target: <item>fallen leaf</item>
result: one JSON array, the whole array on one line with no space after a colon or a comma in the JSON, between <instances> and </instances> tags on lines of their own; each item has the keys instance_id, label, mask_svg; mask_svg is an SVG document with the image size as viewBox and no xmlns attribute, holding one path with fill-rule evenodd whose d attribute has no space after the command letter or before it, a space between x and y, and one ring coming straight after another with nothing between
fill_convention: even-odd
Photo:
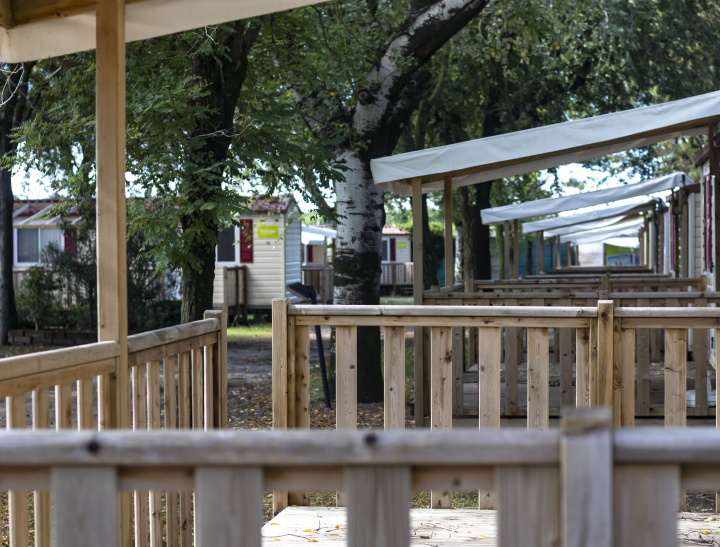
<instances>
[{"instance_id":1,"label":"fallen leaf","mask_svg":"<svg viewBox=\"0 0 720 547\"><path fill-rule=\"evenodd\" d=\"M309 529L303 529L302 532L313 532L313 530L308 528Z\"/></svg>"},{"instance_id":2,"label":"fallen leaf","mask_svg":"<svg viewBox=\"0 0 720 547\"><path fill-rule=\"evenodd\" d=\"M340 529L340 525L336 525L335 528L336 529Z\"/></svg>"},{"instance_id":3,"label":"fallen leaf","mask_svg":"<svg viewBox=\"0 0 720 547\"><path fill-rule=\"evenodd\" d=\"M280 541L279 538L274 538L273 541Z\"/></svg>"},{"instance_id":4,"label":"fallen leaf","mask_svg":"<svg viewBox=\"0 0 720 547\"><path fill-rule=\"evenodd\" d=\"M276 522L272 522L269 524L274 525L278 525L280 524Z\"/></svg>"},{"instance_id":5,"label":"fallen leaf","mask_svg":"<svg viewBox=\"0 0 720 547\"><path fill-rule=\"evenodd\" d=\"M315 539L311 539L307 542L317 542L319 541Z\"/></svg>"},{"instance_id":6,"label":"fallen leaf","mask_svg":"<svg viewBox=\"0 0 720 547\"><path fill-rule=\"evenodd\" d=\"M714 521L718 520L714 517L708 517L708 518L704 520L708 521Z\"/></svg>"},{"instance_id":7,"label":"fallen leaf","mask_svg":"<svg viewBox=\"0 0 720 547\"><path fill-rule=\"evenodd\" d=\"M707 530L701 530L700 532L704 534L709 534L709 531Z\"/></svg>"},{"instance_id":8,"label":"fallen leaf","mask_svg":"<svg viewBox=\"0 0 720 547\"><path fill-rule=\"evenodd\" d=\"M431 539L431 537L429 536L420 536L421 539Z\"/></svg>"}]
</instances>

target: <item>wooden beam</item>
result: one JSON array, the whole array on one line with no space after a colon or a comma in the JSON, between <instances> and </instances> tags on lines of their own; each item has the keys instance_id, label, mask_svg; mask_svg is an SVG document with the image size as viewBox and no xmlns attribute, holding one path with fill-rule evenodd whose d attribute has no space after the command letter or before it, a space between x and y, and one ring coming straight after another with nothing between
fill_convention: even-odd
<instances>
[{"instance_id":1,"label":"wooden beam","mask_svg":"<svg viewBox=\"0 0 720 547\"><path fill-rule=\"evenodd\" d=\"M452 178L448 176L444 181L444 225L445 277L445 286L452 286L454 282L454 268L453 237L452 233L453 217L452 182Z\"/></svg>"},{"instance_id":2,"label":"wooden beam","mask_svg":"<svg viewBox=\"0 0 720 547\"><path fill-rule=\"evenodd\" d=\"M718 211L717 198L720 187L720 158L718 153L718 149L715 145L714 135L715 131L713 122L708 125L709 153L709 173L714 179L714 201L713 205L714 213L714 234L719 234L717 233L720 228L720 218L717 213ZM714 254L712 256L714 266L712 270L715 277L714 288L720 287L720 277L718 277L718 268L720 265L720 246L716 242ZM717 235L714 237L717 241Z\"/></svg>"},{"instance_id":3,"label":"wooden beam","mask_svg":"<svg viewBox=\"0 0 720 547\"><path fill-rule=\"evenodd\" d=\"M100 2L95 0L25 0L21 1L15 0L3 0L8 6L12 5L12 12L9 26L5 25L4 16L2 25L6 28L36 23L48 20L66 18L70 16L93 12ZM148 0L126 0L124 4L132 4L146 1Z\"/></svg>"},{"instance_id":4,"label":"wooden beam","mask_svg":"<svg viewBox=\"0 0 720 547\"><path fill-rule=\"evenodd\" d=\"M413 304L422 306L423 276L423 243L422 220L422 183L420 178L414 178L412 182L413 247ZM414 410L416 427L424 427L424 400L423 383L424 379L423 368L423 327L415 327L414 332Z\"/></svg>"},{"instance_id":5,"label":"wooden beam","mask_svg":"<svg viewBox=\"0 0 720 547\"><path fill-rule=\"evenodd\" d=\"M0 0L0 27L8 29L14 26L13 12L12 7L12 0Z\"/></svg>"}]
</instances>

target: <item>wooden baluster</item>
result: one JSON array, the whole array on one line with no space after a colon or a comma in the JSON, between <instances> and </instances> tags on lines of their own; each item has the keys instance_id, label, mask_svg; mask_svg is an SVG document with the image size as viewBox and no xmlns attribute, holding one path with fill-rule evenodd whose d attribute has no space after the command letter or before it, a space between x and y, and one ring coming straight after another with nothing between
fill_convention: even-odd
<instances>
[{"instance_id":1,"label":"wooden baluster","mask_svg":"<svg viewBox=\"0 0 720 547\"><path fill-rule=\"evenodd\" d=\"M559 342L555 346L559 351L560 375L560 407L572 407L574 398L573 396L572 367L572 328L555 328L555 334L559 337ZM559 299L559 305L568 307L572 306L572 299Z\"/></svg>"},{"instance_id":2,"label":"wooden baluster","mask_svg":"<svg viewBox=\"0 0 720 547\"><path fill-rule=\"evenodd\" d=\"M176 356L172 356L164 359L163 363L164 395L164 428L171 431L177 429L177 410L176 387ZM167 547L178 547L178 495L177 491L166 491Z\"/></svg>"},{"instance_id":3,"label":"wooden baluster","mask_svg":"<svg viewBox=\"0 0 720 547\"><path fill-rule=\"evenodd\" d=\"M463 343L464 335L462 327L452 327L452 357L453 391L452 398L453 404L452 409L452 413L456 415L463 415L463 359L464 355L463 348ZM462 305L462 301L458 299L453 299L449 301L451 305Z\"/></svg>"},{"instance_id":4,"label":"wooden baluster","mask_svg":"<svg viewBox=\"0 0 720 547\"><path fill-rule=\"evenodd\" d=\"M522 335L522 329L515 327L507 327L505 330L505 414L509 416L514 416L518 414L518 367L521 361L521 344L518 340ZM517 306L517 299L505 299L506 306Z\"/></svg>"},{"instance_id":5,"label":"wooden baluster","mask_svg":"<svg viewBox=\"0 0 720 547\"><path fill-rule=\"evenodd\" d=\"M337 326L336 331L337 359L336 376L336 428L341 429L357 429L357 327ZM337 495L337 507L346 506L344 493L340 491Z\"/></svg>"},{"instance_id":6,"label":"wooden baluster","mask_svg":"<svg viewBox=\"0 0 720 547\"><path fill-rule=\"evenodd\" d=\"M528 357L527 376L527 421L528 429L547 429L549 425L549 334L547 328L527 328Z\"/></svg>"},{"instance_id":7,"label":"wooden baluster","mask_svg":"<svg viewBox=\"0 0 720 547\"><path fill-rule=\"evenodd\" d=\"M295 364L294 368L293 383L288 384L289 402L294 400L294 422L289 424L296 428L309 429L310 425L310 349L309 326L293 326L294 335L292 337L294 345L293 359ZM289 492L288 497L288 503L292 505L305 506L309 505L309 492L304 491L300 492Z\"/></svg>"},{"instance_id":8,"label":"wooden baluster","mask_svg":"<svg viewBox=\"0 0 720 547\"><path fill-rule=\"evenodd\" d=\"M478 329L478 337L480 349L478 371L479 399L478 403L479 429L499 429L501 413L501 327L483 327ZM496 509L495 497L493 491L479 491L479 509Z\"/></svg>"},{"instance_id":9,"label":"wooden baluster","mask_svg":"<svg viewBox=\"0 0 720 547\"><path fill-rule=\"evenodd\" d=\"M693 358L695 365L695 403L694 416L708 416L707 368L708 362L708 331L705 329L693 329ZM707 307L707 298L697 298L694 302L694 308L703 308Z\"/></svg>"},{"instance_id":10,"label":"wooden baluster","mask_svg":"<svg viewBox=\"0 0 720 547\"><path fill-rule=\"evenodd\" d=\"M191 429L191 384L192 386L190 356L190 352L184 352L178 355L178 408L179 412L178 423L180 429ZM192 540L191 493L183 490L180 494L180 537L182 547L192 547Z\"/></svg>"},{"instance_id":11,"label":"wooden baluster","mask_svg":"<svg viewBox=\"0 0 720 547\"><path fill-rule=\"evenodd\" d=\"M590 406L591 397L590 392L590 329L584 329L578 328L576 331L576 406L580 408Z\"/></svg>"},{"instance_id":12,"label":"wooden baluster","mask_svg":"<svg viewBox=\"0 0 720 547\"><path fill-rule=\"evenodd\" d=\"M54 503L56 547L95 547L99 546L118 547L118 539L119 522L117 473L114 468L81 466L83 467L60 467L52 469L51 476L53 496L55 500L62 500L62 503Z\"/></svg>"},{"instance_id":13,"label":"wooden baluster","mask_svg":"<svg viewBox=\"0 0 720 547\"><path fill-rule=\"evenodd\" d=\"M677 531L677 501L680 494L680 467L676 465L623 464L614 466L613 507L614 545L618 547L674 547L678 546Z\"/></svg>"},{"instance_id":14,"label":"wooden baluster","mask_svg":"<svg viewBox=\"0 0 720 547\"><path fill-rule=\"evenodd\" d=\"M52 520L51 509L51 495L49 491L34 491L35 547L51 547ZM46 388L33 391L32 398L33 430L44 430L50 428L50 405L49 390Z\"/></svg>"},{"instance_id":15,"label":"wooden baluster","mask_svg":"<svg viewBox=\"0 0 720 547\"><path fill-rule=\"evenodd\" d=\"M287 367L287 388L288 392L287 399L287 428L295 428L296 419L296 396L294 398L296 381L296 367L297 363L296 352L296 340L295 342L296 333L295 316L289 316L288 319L287 346L288 350ZM292 505L294 503L288 502Z\"/></svg>"},{"instance_id":16,"label":"wooden baluster","mask_svg":"<svg viewBox=\"0 0 720 547\"><path fill-rule=\"evenodd\" d=\"M204 318L217 318L220 322L220 329L218 332L218 338L213 349L213 359L205 362L212 363L213 373L212 391L213 393L212 400L213 428L226 429L228 417L227 408L227 311L210 310L205 312Z\"/></svg>"},{"instance_id":17,"label":"wooden baluster","mask_svg":"<svg viewBox=\"0 0 720 547\"><path fill-rule=\"evenodd\" d=\"M665 427L685 427L687 423L686 390L687 366L687 329L669 329L665 328L665 394L664 398L665 408ZM685 510L686 500L684 490L679 495L681 512Z\"/></svg>"},{"instance_id":18,"label":"wooden baluster","mask_svg":"<svg viewBox=\"0 0 720 547\"><path fill-rule=\"evenodd\" d=\"M146 387L147 377L145 364L141 364L132 368L133 422L133 430L140 431L147 429L147 402ZM135 547L147 547L149 530L148 516L149 510L147 492L134 491L135 540Z\"/></svg>"},{"instance_id":19,"label":"wooden baluster","mask_svg":"<svg viewBox=\"0 0 720 547\"><path fill-rule=\"evenodd\" d=\"M93 404L94 400L93 379L88 378L76 381L77 400L78 429L85 430L90 430L94 428L94 409Z\"/></svg>"},{"instance_id":20,"label":"wooden baluster","mask_svg":"<svg viewBox=\"0 0 720 547\"><path fill-rule=\"evenodd\" d=\"M287 383L288 335L288 318L287 313L288 299L273 299L272 304L272 417L273 429L287 429L287 415L288 387ZM273 491L273 513L276 514L286 508L288 504L288 493L281 491Z\"/></svg>"},{"instance_id":21,"label":"wooden baluster","mask_svg":"<svg viewBox=\"0 0 720 547\"><path fill-rule=\"evenodd\" d=\"M72 428L72 384L63 384L55 387L55 409L56 429L59 430Z\"/></svg>"},{"instance_id":22,"label":"wooden baluster","mask_svg":"<svg viewBox=\"0 0 720 547\"><path fill-rule=\"evenodd\" d=\"M214 427L214 402L213 398L214 370L213 364L215 349L212 345L204 346L204 366L202 367L203 375L203 403L204 429L207 431Z\"/></svg>"},{"instance_id":23,"label":"wooden baluster","mask_svg":"<svg viewBox=\"0 0 720 547\"><path fill-rule=\"evenodd\" d=\"M196 547L258 547L261 543L261 530L263 521L262 508L262 469L258 468L215 467L211 468L197 468L196 473Z\"/></svg>"},{"instance_id":24,"label":"wooden baluster","mask_svg":"<svg viewBox=\"0 0 720 547\"><path fill-rule=\"evenodd\" d=\"M498 522L498 547L547 547L561 544L560 474L558 467L544 466L503 466L496 469L496 479L499 508L497 516Z\"/></svg>"},{"instance_id":25,"label":"wooden baluster","mask_svg":"<svg viewBox=\"0 0 720 547\"><path fill-rule=\"evenodd\" d=\"M637 414L640 416L650 416L650 344L651 338L650 333L650 329L637 329L636 334L637 370L637 386L636 390L637 408ZM649 307L649 299L645 298L637 298L637 307Z\"/></svg>"},{"instance_id":26,"label":"wooden baluster","mask_svg":"<svg viewBox=\"0 0 720 547\"><path fill-rule=\"evenodd\" d=\"M204 392L203 387L203 348L194 348L191 352L192 360L191 364L192 372L192 387L191 391L192 417L192 428L198 430L203 429L203 396Z\"/></svg>"},{"instance_id":27,"label":"wooden baluster","mask_svg":"<svg viewBox=\"0 0 720 547\"><path fill-rule=\"evenodd\" d=\"M431 429L452 429L452 423L452 331L451 327L432 327L430 349L431 353L430 362L431 390ZM431 491L431 508L452 508L452 492L446 491L439 492Z\"/></svg>"},{"instance_id":28,"label":"wooden baluster","mask_svg":"<svg viewBox=\"0 0 720 547\"><path fill-rule=\"evenodd\" d=\"M8 503L9 525L8 533L9 537L9 545L12 547L26 547L29 545L28 522L28 499L27 492L21 491L8 491ZM25 395L7 396L5 405L6 411L6 426L8 430L22 429L26 429L26 418Z\"/></svg>"},{"instance_id":29,"label":"wooden baluster","mask_svg":"<svg viewBox=\"0 0 720 547\"><path fill-rule=\"evenodd\" d=\"M613 546L612 507L613 454L611 424L612 414L609 408L597 407L592 409L564 409L562 424L563 436L561 440L561 473L563 494L561 498L563 506L563 545L568 547L573 546L591 545L595 547L609 547Z\"/></svg>"},{"instance_id":30,"label":"wooden baluster","mask_svg":"<svg viewBox=\"0 0 720 547\"><path fill-rule=\"evenodd\" d=\"M405 327L385 327L384 336L384 429L405 429Z\"/></svg>"},{"instance_id":31,"label":"wooden baluster","mask_svg":"<svg viewBox=\"0 0 720 547\"><path fill-rule=\"evenodd\" d=\"M157 359L148 363L147 370L147 398L148 420L148 430L160 430L161 426L160 403L160 363ZM163 516L162 511L162 492L158 491L149 491L149 508L148 517L149 521L150 543L150 547L162 547L163 544L162 523Z\"/></svg>"},{"instance_id":32,"label":"wooden baluster","mask_svg":"<svg viewBox=\"0 0 720 547\"><path fill-rule=\"evenodd\" d=\"M348 547L408 547L410 534L409 507L411 480L410 468L405 467L377 467L352 467L345 470L344 482L348 492Z\"/></svg>"},{"instance_id":33,"label":"wooden baluster","mask_svg":"<svg viewBox=\"0 0 720 547\"><path fill-rule=\"evenodd\" d=\"M597 398L597 402L594 406L604 406L613 407L613 328L614 324L613 307L613 301L601 300L598 302L597 339L596 349L597 355L597 371L593 377L591 374L591 387ZM593 389L592 385L593 378L597 380L596 385Z\"/></svg>"}]
</instances>

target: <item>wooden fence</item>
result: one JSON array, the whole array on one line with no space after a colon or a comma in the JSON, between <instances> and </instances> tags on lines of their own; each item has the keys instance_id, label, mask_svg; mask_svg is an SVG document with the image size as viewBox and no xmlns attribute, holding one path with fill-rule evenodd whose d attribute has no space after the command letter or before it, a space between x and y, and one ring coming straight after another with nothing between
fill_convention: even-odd
<instances>
[{"instance_id":1,"label":"wooden fence","mask_svg":"<svg viewBox=\"0 0 720 547\"><path fill-rule=\"evenodd\" d=\"M195 494L195 544L202 547L258 547L261 543L263 491L271 489L343 490L347 497L347 544L351 547L408 547L410 539L409 501L412 490L487 490L497 494L498 547L563 545L569 547L675 547L677 543L677 501L682 489L720 488L720 435L717 431L646 428L611 432L605 408L586 413L568 413L561 431L365 432L170 432L161 436L145 432L66 432L61 434L6 432L0 444L0 485L5 488L51 493L56 501L53 537L57 547L118 547L118 505L123 493L149 490Z\"/></svg>"},{"instance_id":2,"label":"wooden fence","mask_svg":"<svg viewBox=\"0 0 720 547\"><path fill-rule=\"evenodd\" d=\"M381 286L387 286L392 287L393 292L397 291L400 286L412 286L413 282L413 265L412 261L407 263L387 263L381 264Z\"/></svg>"},{"instance_id":3,"label":"wooden fence","mask_svg":"<svg viewBox=\"0 0 720 547\"><path fill-rule=\"evenodd\" d=\"M247 265L240 265L228 267L226 266L216 268L213 289L213 308L224 311L229 316L241 316L243 323L247 323L248 304L248 298L247 294L248 286Z\"/></svg>"},{"instance_id":4,"label":"wooden fence","mask_svg":"<svg viewBox=\"0 0 720 547\"><path fill-rule=\"evenodd\" d=\"M9 358L0 360L0 397L5 397L6 428L12 431L30 428L34 430L107 429L109 423L117 422L117 414L123 414L132 419L132 428L136 430L227 428L227 374L226 315L219 311L207 311L203 320L128 337L128 368L124 376L130 378L126 393L120 393L119 343L106 342ZM164 537L167 545L191 545L191 510L189 494L167 493L164 500L160 492L149 487L134 491L134 517L129 496L121 500L124 537L128 538L134 529L136 546L161 545ZM17 488L11 479L12 490L8 494L10 547L26 547L29 543L27 489ZM38 487L33 494L35 546L51 546L51 512L66 504L51 504L49 494ZM176 515L179 519L167 519L163 530L163 514ZM0 489L10 488L1 481Z\"/></svg>"}]
</instances>

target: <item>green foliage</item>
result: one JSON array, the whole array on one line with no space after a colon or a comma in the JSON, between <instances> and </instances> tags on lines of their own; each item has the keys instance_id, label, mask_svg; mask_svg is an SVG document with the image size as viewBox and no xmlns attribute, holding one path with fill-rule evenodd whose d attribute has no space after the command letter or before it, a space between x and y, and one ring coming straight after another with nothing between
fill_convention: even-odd
<instances>
[{"instance_id":1,"label":"green foliage","mask_svg":"<svg viewBox=\"0 0 720 547\"><path fill-rule=\"evenodd\" d=\"M56 273L53 268L47 265L32 266L25 271L17 292L17 304L20 317L34 324L35 330L39 330L40 326L45 326L51 323L59 309L57 296L55 293L60 287Z\"/></svg>"}]
</instances>

